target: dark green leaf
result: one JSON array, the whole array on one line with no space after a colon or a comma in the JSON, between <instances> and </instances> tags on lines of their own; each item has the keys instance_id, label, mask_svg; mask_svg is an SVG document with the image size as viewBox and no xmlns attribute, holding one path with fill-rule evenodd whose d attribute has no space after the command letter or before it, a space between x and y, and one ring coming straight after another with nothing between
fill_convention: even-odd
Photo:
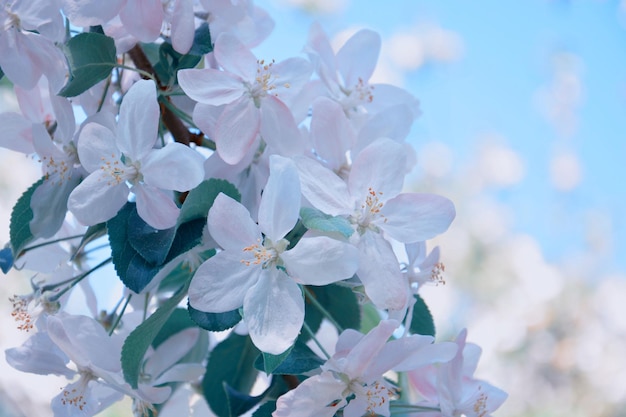
<instances>
[{"instance_id":1,"label":"dark green leaf","mask_svg":"<svg viewBox=\"0 0 626 417\"><path fill-rule=\"evenodd\" d=\"M147 262L153 265L160 265L165 261L176 234L176 228L165 229L163 230L156 229L147 224L139 215L136 210L132 210L129 214L127 221L128 227L128 242Z\"/></svg>"},{"instance_id":2,"label":"dark green leaf","mask_svg":"<svg viewBox=\"0 0 626 417\"><path fill-rule=\"evenodd\" d=\"M204 55L213 51L213 46L212 42L208 23L205 22L198 27L195 31L193 43L191 48L188 54L200 56Z\"/></svg>"},{"instance_id":3,"label":"dark green leaf","mask_svg":"<svg viewBox=\"0 0 626 417\"><path fill-rule=\"evenodd\" d=\"M292 249L296 245L306 232L308 230L303 224L301 220L298 220L296 224L292 230L288 232L285 238L289 243L288 250Z\"/></svg>"},{"instance_id":4,"label":"dark green leaf","mask_svg":"<svg viewBox=\"0 0 626 417\"><path fill-rule=\"evenodd\" d=\"M252 417L272 417L272 413L276 410L276 401L268 401L260 406L252 415Z\"/></svg>"},{"instance_id":5,"label":"dark green leaf","mask_svg":"<svg viewBox=\"0 0 626 417\"><path fill-rule=\"evenodd\" d=\"M35 239L31 231L29 223L33 218L33 212L30 204L31 198L36 189L44 182L45 177L43 177L31 186L18 200L13 208L10 219L10 241L13 253L18 258L22 249L31 241Z\"/></svg>"},{"instance_id":6,"label":"dark green leaf","mask_svg":"<svg viewBox=\"0 0 626 417\"><path fill-rule=\"evenodd\" d=\"M196 326L194 322L190 318L187 310L180 308L176 308L168 318L161 329L152 342L152 346L156 348L171 336L185 329Z\"/></svg>"},{"instance_id":7,"label":"dark green leaf","mask_svg":"<svg viewBox=\"0 0 626 417\"><path fill-rule=\"evenodd\" d=\"M256 358L260 352L252 343L249 337L231 333L229 337L216 346L210 354L202 386L204 395L211 409L220 417L230 417L227 394L224 388L224 383L236 391L243 393L249 393L257 377L258 372L253 365Z\"/></svg>"},{"instance_id":8,"label":"dark green leaf","mask_svg":"<svg viewBox=\"0 0 626 417\"><path fill-rule=\"evenodd\" d=\"M353 291L349 288L333 284L330 285L317 287L311 286L306 287L316 298L334 319L345 329L349 328L360 329L360 309L357 298ZM309 299L309 295L305 293L305 320L314 333L318 330L324 316L320 311ZM300 337L304 341L308 339L308 336L304 331Z\"/></svg>"},{"instance_id":9,"label":"dark green leaf","mask_svg":"<svg viewBox=\"0 0 626 417\"><path fill-rule=\"evenodd\" d=\"M251 396L242 393L232 388L224 381L224 389L228 402L230 417L235 417L239 416L253 408L255 406L263 399L264 395L262 394L258 396Z\"/></svg>"},{"instance_id":10,"label":"dark green leaf","mask_svg":"<svg viewBox=\"0 0 626 417\"><path fill-rule=\"evenodd\" d=\"M165 262L168 262L177 256L187 251L201 243L202 234L206 225L206 219L196 219L180 225L176 228L176 233Z\"/></svg>"},{"instance_id":11,"label":"dark green leaf","mask_svg":"<svg viewBox=\"0 0 626 417\"><path fill-rule=\"evenodd\" d=\"M435 336L435 327L433 317L428 307L424 301L419 295L414 295L416 301L413 308L413 313L410 328L410 332L415 334Z\"/></svg>"},{"instance_id":12,"label":"dark green leaf","mask_svg":"<svg viewBox=\"0 0 626 417\"><path fill-rule=\"evenodd\" d=\"M214 313L204 312L193 308L192 306L188 305L189 316L197 325L206 330L218 332L230 329L240 322L242 318L238 310L221 313Z\"/></svg>"},{"instance_id":13,"label":"dark green leaf","mask_svg":"<svg viewBox=\"0 0 626 417\"><path fill-rule=\"evenodd\" d=\"M80 243L72 255L72 259L78 255L85 247L89 243L107 234L107 230L106 223L100 223L92 226L89 226L82 239Z\"/></svg>"},{"instance_id":14,"label":"dark green leaf","mask_svg":"<svg viewBox=\"0 0 626 417\"><path fill-rule=\"evenodd\" d=\"M85 32L75 36L67 41L63 48L68 60L70 72L70 78L68 82L58 94L64 97L73 97L82 93L106 78L110 75L112 69L117 65L115 44L113 39L105 35L93 32Z\"/></svg>"},{"instance_id":15,"label":"dark green leaf","mask_svg":"<svg viewBox=\"0 0 626 417\"><path fill-rule=\"evenodd\" d=\"M257 369L262 370L268 374L281 375L300 375L320 367L325 362L321 358L314 353L305 343L298 339L294 346L282 354L277 356L264 353L257 358L254 365Z\"/></svg>"},{"instance_id":16,"label":"dark green leaf","mask_svg":"<svg viewBox=\"0 0 626 417\"><path fill-rule=\"evenodd\" d=\"M4 76L4 71L3 73L2 68L0 68L0 81Z\"/></svg>"},{"instance_id":17,"label":"dark green leaf","mask_svg":"<svg viewBox=\"0 0 626 417\"><path fill-rule=\"evenodd\" d=\"M121 363L125 381L133 388L137 388L144 355L167 321L179 303L187 295L187 286L185 286L165 302L127 337L122 348Z\"/></svg>"},{"instance_id":18,"label":"dark green leaf","mask_svg":"<svg viewBox=\"0 0 626 417\"><path fill-rule=\"evenodd\" d=\"M189 192L181 208L181 212L178 219L178 225L197 219L206 219L210 208L218 194L221 192L240 202L241 195L235 186L226 180L212 178L203 182L197 187Z\"/></svg>"},{"instance_id":19,"label":"dark green leaf","mask_svg":"<svg viewBox=\"0 0 626 417\"><path fill-rule=\"evenodd\" d=\"M354 231L351 224L346 218L339 216L330 216L317 209L310 207L302 207L300 211L300 216L304 225L309 229L311 229L329 233L338 233L347 238L351 236Z\"/></svg>"},{"instance_id":20,"label":"dark green leaf","mask_svg":"<svg viewBox=\"0 0 626 417\"><path fill-rule=\"evenodd\" d=\"M7 247L1 250L0 251L0 268L5 275L11 269L13 265L13 260L14 262L12 251L10 247Z\"/></svg>"},{"instance_id":21,"label":"dark green leaf","mask_svg":"<svg viewBox=\"0 0 626 417\"><path fill-rule=\"evenodd\" d=\"M167 274L161 281L158 287L158 292L171 291L178 288L187 282L190 281L195 272L190 265L185 262L181 262L176 265L172 265L172 269ZM208 259L215 254L215 249L211 249L199 253L198 255L201 260L205 260ZM164 272L162 269L160 272ZM165 268L169 266L164 266Z\"/></svg>"},{"instance_id":22,"label":"dark green leaf","mask_svg":"<svg viewBox=\"0 0 626 417\"><path fill-rule=\"evenodd\" d=\"M118 213L114 218L110 219L107 223L107 227L112 254L113 262L116 272L122 281L128 288L137 293L141 292L150 282L160 268L150 264L136 251L130 243L128 237L128 220L131 214L135 209L135 203L127 203Z\"/></svg>"}]
</instances>

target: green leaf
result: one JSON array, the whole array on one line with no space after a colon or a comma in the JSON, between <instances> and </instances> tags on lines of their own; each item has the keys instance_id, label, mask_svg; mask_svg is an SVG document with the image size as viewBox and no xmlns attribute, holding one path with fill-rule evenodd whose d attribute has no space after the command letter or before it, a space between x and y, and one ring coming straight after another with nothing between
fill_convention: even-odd
<instances>
[{"instance_id":1,"label":"green leaf","mask_svg":"<svg viewBox=\"0 0 626 417\"><path fill-rule=\"evenodd\" d=\"M256 358L260 352L253 344L249 337L231 333L228 338L217 345L210 354L204 378L202 382L203 393L212 411L220 417L230 417L230 413L227 394L224 388L224 382L231 388L241 393L249 393L256 380L258 372L253 365Z\"/></svg>"},{"instance_id":2,"label":"green leaf","mask_svg":"<svg viewBox=\"0 0 626 417\"><path fill-rule=\"evenodd\" d=\"M238 310L221 313L213 313L205 312L195 309L188 304L188 310L190 318L200 327L206 330L218 332L232 328L241 321L242 317Z\"/></svg>"},{"instance_id":3,"label":"green leaf","mask_svg":"<svg viewBox=\"0 0 626 417\"><path fill-rule=\"evenodd\" d=\"M413 307L413 313L410 328L410 332L415 334L435 336L435 328L433 316L425 302L417 293L415 296L416 301Z\"/></svg>"},{"instance_id":4,"label":"green leaf","mask_svg":"<svg viewBox=\"0 0 626 417\"><path fill-rule=\"evenodd\" d=\"M144 355L165 324L168 320L180 301L187 295L187 286L184 286L176 293L162 304L159 308L134 330L130 334L126 339L122 348L121 363L125 381L135 390L138 386L138 381L143 362Z\"/></svg>"},{"instance_id":5,"label":"green leaf","mask_svg":"<svg viewBox=\"0 0 626 417\"><path fill-rule=\"evenodd\" d=\"M171 336L185 329L196 326L194 322L190 318L188 312L182 308L175 308L161 329L152 342L152 346L156 348Z\"/></svg>"},{"instance_id":6,"label":"green leaf","mask_svg":"<svg viewBox=\"0 0 626 417\"><path fill-rule=\"evenodd\" d=\"M300 216L304 225L309 229L311 229L329 233L338 233L347 238L351 236L354 231L351 224L346 218L339 216L330 216L317 209L309 207L303 207L300 211Z\"/></svg>"},{"instance_id":7,"label":"green leaf","mask_svg":"<svg viewBox=\"0 0 626 417\"><path fill-rule=\"evenodd\" d=\"M147 224L138 214L136 210L132 210L129 214L127 221L128 227L127 231L129 244L149 263L153 265L161 265L167 257L176 234L176 228L171 228L162 230L156 229Z\"/></svg>"},{"instance_id":8,"label":"green leaf","mask_svg":"<svg viewBox=\"0 0 626 417\"><path fill-rule=\"evenodd\" d=\"M65 97L73 97L82 93L106 78L110 75L112 69L117 65L115 44L113 39L105 35L93 32L84 32L73 37L67 41L63 48L68 60L70 72L70 78L68 82L61 90L58 95Z\"/></svg>"},{"instance_id":9,"label":"green leaf","mask_svg":"<svg viewBox=\"0 0 626 417\"><path fill-rule=\"evenodd\" d=\"M345 329L349 328L360 329L360 309L357 298L351 289L346 287L341 286L334 284L324 286L307 286L307 289L312 292L315 297L335 320ZM313 332L317 331L324 317L317 307L310 302L308 293L305 299L305 320ZM308 340L308 336L304 331L299 337L304 341Z\"/></svg>"},{"instance_id":10,"label":"green leaf","mask_svg":"<svg viewBox=\"0 0 626 417\"><path fill-rule=\"evenodd\" d=\"M312 370L320 367L324 362L321 358L314 353L301 339L298 339L294 345L284 353L280 355L270 355L264 352L256 359L255 364L256 369L263 370L266 374L282 375L300 375Z\"/></svg>"},{"instance_id":11,"label":"green leaf","mask_svg":"<svg viewBox=\"0 0 626 417\"><path fill-rule=\"evenodd\" d=\"M229 416L232 417L240 416L254 407L264 398L264 394L257 396L250 396L240 392L232 388L226 383L224 383L224 389L228 403L229 412Z\"/></svg>"},{"instance_id":12,"label":"green leaf","mask_svg":"<svg viewBox=\"0 0 626 417\"><path fill-rule=\"evenodd\" d=\"M213 51L213 46L208 23L206 22L202 24L195 30L193 43L191 48L187 54L201 56Z\"/></svg>"},{"instance_id":13,"label":"green leaf","mask_svg":"<svg viewBox=\"0 0 626 417\"><path fill-rule=\"evenodd\" d=\"M118 213L118 214L107 222L107 227L111 249L113 262L116 272L122 281L128 288L137 293L141 292L150 282L154 278L160 267L148 263L133 247L129 242L128 233L128 220L131 214L135 209L135 203L127 203Z\"/></svg>"},{"instance_id":14,"label":"green leaf","mask_svg":"<svg viewBox=\"0 0 626 417\"><path fill-rule=\"evenodd\" d=\"M0 81L4 76L4 71L3 73L1 66L0 68Z\"/></svg>"},{"instance_id":15,"label":"green leaf","mask_svg":"<svg viewBox=\"0 0 626 417\"><path fill-rule=\"evenodd\" d=\"M276 401L268 401L260 406L252 415L252 417L272 417L272 413L276 410Z\"/></svg>"},{"instance_id":16,"label":"green leaf","mask_svg":"<svg viewBox=\"0 0 626 417\"><path fill-rule=\"evenodd\" d=\"M10 219L10 241L13 253L18 258L24 246L36 238L31 231L29 223L33 218L33 212L30 204L31 198L36 189L44 182L45 176L32 185L18 200L13 208Z\"/></svg>"},{"instance_id":17,"label":"green leaf","mask_svg":"<svg viewBox=\"0 0 626 417\"><path fill-rule=\"evenodd\" d=\"M373 304L369 303L362 306L361 323L359 331L364 334L366 334L380 323L381 319L379 312Z\"/></svg>"},{"instance_id":18,"label":"green leaf","mask_svg":"<svg viewBox=\"0 0 626 417\"><path fill-rule=\"evenodd\" d=\"M189 192L181 208L181 212L178 219L178 225L197 219L206 219L210 208L218 194L221 192L229 196L237 201L240 201L241 195L235 186L226 180L212 178L203 182L194 189Z\"/></svg>"}]
</instances>

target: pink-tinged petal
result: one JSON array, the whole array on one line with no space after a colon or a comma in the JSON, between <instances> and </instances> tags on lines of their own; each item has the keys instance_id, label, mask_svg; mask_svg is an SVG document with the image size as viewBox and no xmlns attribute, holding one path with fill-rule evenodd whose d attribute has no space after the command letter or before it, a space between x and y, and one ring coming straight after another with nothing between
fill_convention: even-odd
<instances>
[{"instance_id":1,"label":"pink-tinged petal","mask_svg":"<svg viewBox=\"0 0 626 417\"><path fill-rule=\"evenodd\" d=\"M171 21L171 36L173 49L182 54L186 54L192 46L194 38L195 30L194 19L193 0L177 0L175 3Z\"/></svg>"},{"instance_id":2,"label":"pink-tinged petal","mask_svg":"<svg viewBox=\"0 0 626 417\"><path fill-rule=\"evenodd\" d=\"M306 145L303 136L298 128L291 112L287 106L277 98L273 96L268 96L264 98L260 111L261 117L260 133L262 137L273 150L279 155L286 156L300 155L304 153L306 149Z\"/></svg>"},{"instance_id":3,"label":"pink-tinged petal","mask_svg":"<svg viewBox=\"0 0 626 417\"><path fill-rule=\"evenodd\" d=\"M256 284L246 293L243 306L244 317L250 336L255 346L263 352L277 355L282 353L293 345L301 329L304 319L304 300L300 287L282 271L273 268L264 270Z\"/></svg>"},{"instance_id":4,"label":"pink-tinged petal","mask_svg":"<svg viewBox=\"0 0 626 417\"><path fill-rule=\"evenodd\" d=\"M270 174L262 196L258 212L258 219L259 227L266 237L275 242L284 237L295 225L299 216L301 197L300 185L297 170L292 160L273 154L270 158Z\"/></svg>"},{"instance_id":5,"label":"pink-tinged petal","mask_svg":"<svg viewBox=\"0 0 626 417\"><path fill-rule=\"evenodd\" d=\"M242 97L227 105L218 120L215 128L214 139L216 143L217 152L224 161L232 165L236 164L245 156L257 137L260 127L261 121L260 112L255 106L253 101L248 97Z\"/></svg>"},{"instance_id":6,"label":"pink-tinged petal","mask_svg":"<svg viewBox=\"0 0 626 417\"><path fill-rule=\"evenodd\" d=\"M85 225L93 225L104 222L114 217L126 202L128 196L129 190L125 183L111 185L111 177L99 172L94 172L82 181L71 193L68 200L68 209L72 212L79 222Z\"/></svg>"},{"instance_id":7,"label":"pink-tinged petal","mask_svg":"<svg viewBox=\"0 0 626 417\"><path fill-rule=\"evenodd\" d=\"M356 85L360 82L367 82L370 78L375 68L377 63L381 45L380 35L372 30L363 29L352 36L337 53L336 58L339 73L342 75L345 86L349 88Z\"/></svg>"},{"instance_id":8,"label":"pink-tinged petal","mask_svg":"<svg viewBox=\"0 0 626 417\"><path fill-rule=\"evenodd\" d=\"M385 202L381 210L381 217L374 223L386 232L392 238L404 243L428 240L446 231L455 217L455 206L449 199L435 194L415 193L403 193Z\"/></svg>"},{"instance_id":9,"label":"pink-tinged petal","mask_svg":"<svg viewBox=\"0 0 626 417\"><path fill-rule=\"evenodd\" d=\"M451 342L432 343L433 338L429 336L412 335L389 343L389 351L385 350L383 353L389 357L395 356L395 352L399 349L409 353L401 356L402 361L397 361L393 366L386 369L393 368L395 371L402 372L420 368L436 363L441 363L450 361L457 353L458 347L455 343ZM406 339L412 340L419 337L423 341L413 341L409 342L401 340Z\"/></svg>"},{"instance_id":10,"label":"pink-tinged petal","mask_svg":"<svg viewBox=\"0 0 626 417\"><path fill-rule=\"evenodd\" d=\"M226 105L217 106L201 103L197 103L194 108L193 113L193 120L196 125L207 137L212 138L214 137L214 130L218 120Z\"/></svg>"},{"instance_id":11,"label":"pink-tinged petal","mask_svg":"<svg viewBox=\"0 0 626 417\"><path fill-rule=\"evenodd\" d=\"M397 310L403 309L407 300L407 287L408 283L402 275L397 259L389 243L378 234L371 232L366 232L362 237L358 245L359 251L359 269L357 273L365 288L365 292L378 308Z\"/></svg>"},{"instance_id":12,"label":"pink-tinged petal","mask_svg":"<svg viewBox=\"0 0 626 417\"><path fill-rule=\"evenodd\" d=\"M180 363L171 367L152 382L155 386L173 382L187 382L199 380L206 372L206 367L199 363Z\"/></svg>"},{"instance_id":13,"label":"pink-tinged petal","mask_svg":"<svg viewBox=\"0 0 626 417\"><path fill-rule=\"evenodd\" d=\"M365 106L370 113L377 113L384 110L389 107L401 104L408 106L412 114L413 119L415 119L421 115L419 101L405 89L395 86L387 84L373 84L373 93L374 99Z\"/></svg>"},{"instance_id":14,"label":"pink-tinged petal","mask_svg":"<svg viewBox=\"0 0 626 417\"><path fill-rule=\"evenodd\" d=\"M235 36L227 32L219 35L215 42L214 51L215 58L220 66L226 71L236 75L247 81L252 82L255 78L258 65L257 60L253 53Z\"/></svg>"},{"instance_id":15,"label":"pink-tinged petal","mask_svg":"<svg viewBox=\"0 0 626 417\"><path fill-rule=\"evenodd\" d=\"M29 154L35 152L33 145L32 129L33 123L29 120L25 119L22 115L12 112L0 113L0 126L2 126L3 133L0 136L0 147L6 148L18 152Z\"/></svg>"},{"instance_id":16,"label":"pink-tinged petal","mask_svg":"<svg viewBox=\"0 0 626 417\"><path fill-rule=\"evenodd\" d=\"M57 123L57 128L54 135L56 140L65 144L69 143L73 138L74 133L76 129L76 122L71 102L66 98L54 95L52 92L50 95L50 99Z\"/></svg>"},{"instance_id":17,"label":"pink-tinged petal","mask_svg":"<svg viewBox=\"0 0 626 417\"><path fill-rule=\"evenodd\" d=\"M157 39L160 35L164 14L163 8L161 0L133 0L131 1L126 1L119 14L121 21L128 32L136 38L143 42L151 42Z\"/></svg>"},{"instance_id":18,"label":"pink-tinged petal","mask_svg":"<svg viewBox=\"0 0 626 417\"><path fill-rule=\"evenodd\" d=\"M333 417L338 410L346 404L346 400L343 397L343 391L347 388L346 383L335 378L331 372L326 371L318 375L311 377L304 381L295 388L278 398L276 405L276 410L272 415L275 417Z\"/></svg>"},{"instance_id":19,"label":"pink-tinged petal","mask_svg":"<svg viewBox=\"0 0 626 417\"><path fill-rule=\"evenodd\" d=\"M316 71L327 86L337 86L339 82L337 76L337 72L335 54L328 38L318 23L313 23L310 28L307 43L305 50L316 67Z\"/></svg>"},{"instance_id":20,"label":"pink-tinged petal","mask_svg":"<svg viewBox=\"0 0 626 417\"><path fill-rule=\"evenodd\" d=\"M64 173L67 177L62 180L58 173L51 174L47 178L34 192L30 202L33 217L29 223L29 225L32 235L38 237L52 237L61 227L64 221L67 210L67 206L69 195L81 180L81 176L70 168L67 172Z\"/></svg>"},{"instance_id":21,"label":"pink-tinged petal","mask_svg":"<svg viewBox=\"0 0 626 417\"><path fill-rule=\"evenodd\" d=\"M381 111L370 117L359 131L357 143L352 150L352 154L353 158L364 148L378 139L384 137L400 142L404 140L408 134L413 123L413 116L409 106L402 104L398 104Z\"/></svg>"},{"instance_id":22,"label":"pink-tinged petal","mask_svg":"<svg viewBox=\"0 0 626 417\"><path fill-rule=\"evenodd\" d=\"M160 189L146 184L137 184L132 187L131 191L136 195L136 204L137 212L144 221L154 228L159 229L168 229L175 226L177 221L180 210L173 201L171 193L166 193Z\"/></svg>"},{"instance_id":23,"label":"pink-tinged petal","mask_svg":"<svg viewBox=\"0 0 626 417\"><path fill-rule=\"evenodd\" d=\"M246 91L243 82L239 76L222 71L208 68L206 69L188 69L180 70L177 74L179 83L184 92L192 99L200 103L217 106L230 103L241 97Z\"/></svg>"},{"instance_id":24,"label":"pink-tinged petal","mask_svg":"<svg viewBox=\"0 0 626 417\"><path fill-rule=\"evenodd\" d=\"M208 213L208 228L210 233L213 238L223 249L237 251L242 251L243 248L256 243L261 243L261 233L257 224L252 220L248 211L244 206L227 195L219 193Z\"/></svg>"},{"instance_id":25,"label":"pink-tinged petal","mask_svg":"<svg viewBox=\"0 0 626 417\"><path fill-rule=\"evenodd\" d=\"M42 83L40 83L31 89L25 89L17 85L14 86L14 90L22 116L32 122L41 123L46 122L46 117L50 117L52 110L46 101L45 105L42 96Z\"/></svg>"},{"instance_id":26,"label":"pink-tinged petal","mask_svg":"<svg viewBox=\"0 0 626 417\"><path fill-rule=\"evenodd\" d=\"M311 63L303 58L293 57L272 65L271 73L276 77L274 84L279 97L284 101L289 97L295 95L310 79L313 69Z\"/></svg>"},{"instance_id":27,"label":"pink-tinged petal","mask_svg":"<svg viewBox=\"0 0 626 417\"><path fill-rule=\"evenodd\" d=\"M33 65L36 59L38 43L33 39L40 35L29 33L22 33L15 30L8 30L3 32L0 38L0 66L7 77L10 80L15 84L27 89L34 88L42 74L42 67L38 65ZM50 41L50 47L54 47Z\"/></svg>"},{"instance_id":28,"label":"pink-tinged petal","mask_svg":"<svg viewBox=\"0 0 626 417\"><path fill-rule=\"evenodd\" d=\"M405 152L403 146L399 143L389 139L383 138L376 141L361 151L356 158L353 163L349 178L349 186L351 195L357 197L368 196L370 189L379 195L383 201L396 196L401 192L404 180L406 163L405 158Z\"/></svg>"},{"instance_id":29,"label":"pink-tinged petal","mask_svg":"<svg viewBox=\"0 0 626 417\"><path fill-rule=\"evenodd\" d=\"M193 327L181 331L171 336L158 346L152 354L148 358L145 363L144 368L145 374L150 375L154 378L158 377L169 368L175 364L186 355L197 342L199 333L199 328Z\"/></svg>"},{"instance_id":30,"label":"pink-tinged petal","mask_svg":"<svg viewBox=\"0 0 626 417\"><path fill-rule=\"evenodd\" d=\"M87 171L92 172L100 171L102 167L107 161L114 164L116 160L120 165L121 154L116 145L116 138L113 132L107 128L97 123L89 123L82 128L77 148L79 159L82 165Z\"/></svg>"},{"instance_id":31,"label":"pink-tinged petal","mask_svg":"<svg viewBox=\"0 0 626 417\"><path fill-rule=\"evenodd\" d=\"M160 113L159 106L157 102L156 86L153 80L139 80L130 88L124 97L120 107L117 137L117 144L120 150L128 157L135 161L142 159L153 147L156 142L159 124Z\"/></svg>"},{"instance_id":32,"label":"pink-tinged petal","mask_svg":"<svg viewBox=\"0 0 626 417\"><path fill-rule=\"evenodd\" d=\"M301 239L295 247L281 255L290 276L300 283L308 285L325 285L352 277L358 268L358 251L353 245L323 236Z\"/></svg>"},{"instance_id":33,"label":"pink-tinged petal","mask_svg":"<svg viewBox=\"0 0 626 417\"><path fill-rule=\"evenodd\" d=\"M313 107L310 131L314 149L321 158L326 161L329 166L336 170L340 169L346 162L346 154L348 150L352 149L356 139L356 134L341 105L335 101L324 97L320 97L313 102Z\"/></svg>"},{"instance_id":34,"label":"pink-tinged petal","mask_svg":"<svg viewBox=\"0 0 626 417\"><path fill-rule=\"evenodd\" d=\"M231 311L240 307L244 304L244 297L246 293L258 280L262 269L255 266L248 266L242 262L243 251L227 250L218 253L203 263L196 272L191 281L188 293L190 306L201 311L218 313Z\"/></svg>"},{"instance_id":35,"label":"pink-tinged petal","mask_svg":"<svg viewBox=\"0 0 626 417\"><path fill-rule=\"evenodd\" d=\"M108 21L118 14L124 0L91 1L85 0L64 0L63 11L72 23L74 25L83 27L100 25Z\"/></svg>"},{"instance_id":36,"label":"pink-tinged petal","mask_svg":"<svg viewBox=\"0 0 626 417\"><path fill-rule=\"evenodd\" d=\"M346 183L334 173L328 169L322 166L319 162L307 157L295 157L294 160L298 169L303 196L315 207L327 214L332 215L351 214L354 209L352 200L351 200Z\"/></svg>"},{"instance_id":37,"label":"pink-tinged petal","mask_svg":"<svg viewBox=\"0 0 626 417\"><path fill-rule=\"evenodd\" d=\"M141 172L143 175L145 183L166 190L187 191L195 187L203 181L204 177L204 157L194 150L186 146L179 143L170 143L163 148L151 151L141 160Z\"/></svg>"},{"instance_id":38,"label":"pink-tinged petal","mask_svg":"<svg viewBox=\"0 0 626 417\"><path fill-rule=\"evenodd\" d=\"M394 320L382 320L379 324L363 337L352 349L347 356L342 368L340 371L346 374L351 379L356 379L361 377L367 373L369 368L375 365L381 351L389 338L398 327L399 323Z\"/></svg>"}]
</instances>

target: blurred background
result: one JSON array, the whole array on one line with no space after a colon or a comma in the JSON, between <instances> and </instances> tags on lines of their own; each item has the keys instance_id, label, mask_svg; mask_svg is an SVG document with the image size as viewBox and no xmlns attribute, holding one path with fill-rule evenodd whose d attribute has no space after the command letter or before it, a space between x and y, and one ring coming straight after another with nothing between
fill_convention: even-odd
<instances>
[{"instance_id":1,"label":"blurred background","mask_svg":"<svg viewBox=\"0 0 626 417\"><path fill-rule=\"evenodd\" d=\"M626 417L626 139L626 1L545 0L460 2L449 0L392 0L384 2L357 0L256 0L277 22L272 36L254 51L259 58L280 60L301 53L310 23L319 21L338 46L357 30L366 27L380 32L383 42L379 67L372 81L403 86L420 99L423 114L415 124L409 139L417 150L418 164L405 185L410 190L440 193L455 201L458 216L450 230L433 244L440 245L446 270L446 285L424 287L423 294L435 317L439 340L450 340L463 328L468 328L469 340L484 348L476 375L509 392L509 398L495 417ZM49 387L49 378L21 374L0 361L1 415L12 416L16 410L39 410L65 383ZM20 194L40 176L23 155L0 151L0 242L7 242L9 212ZM12 328L9 302L0 302L0 349L19 345L25 337ZM27 284L8 275L0 289L4 301ZM11 95L0 90L1 111L14 105Z\"/></svg>"}]
</instances>

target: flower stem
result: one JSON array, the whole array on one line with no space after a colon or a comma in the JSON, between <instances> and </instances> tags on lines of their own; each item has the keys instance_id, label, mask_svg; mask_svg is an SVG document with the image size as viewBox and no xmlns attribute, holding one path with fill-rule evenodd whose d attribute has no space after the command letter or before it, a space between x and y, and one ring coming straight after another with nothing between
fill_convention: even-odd
<instances>
[{"instance_id":1,"label":"flower stem","mask_svg":"<svg viewBox=\"0 0 626 417\"><path fill-rule=\"evenodd\" d=\"M343 328L333 317L325 308L316 298L314 293L305 286L302 287L308 300L321 312L323 316L331 322L336 328L339 333L343 332L344 330Z\"/></svg>"},{"instance_id":2,"label":"flower stem","mask_svg":"<svg viewBox=\"0 0 626 417\"><path fill-rule=\"evenodd\" d=\"M83 238L84 234L79 234L81 235L75 235L56 239L48 241L35 245L25 248L22 250L22 254L35 249L56 243L64 241L71 240L79 238Z\"/></svg>"},{"instance_id":3,"label":"flower stem","mask_svg":"<svg viewBox=\"0 0 626 417\"><path fill-rule=\"evenodd\" d=\"M71 283L54 296L50 298L50 301L57 301L68 291L90 274L100 268L104 266L112 261L112 257L109 257L94 267L87 271L63 283L62 284L71 281ZM46 286L42 287L42 291L46 291L51 290L55 288L61 284L56 284L50 288Z\"/></svg>"},{"instance_id":4,"label":"flower stem","mask_svg":"<svg viewBox=\"0 0 626 417\"><path fill-rule=\"evenodd\" d=\"M111 336L118 325L132 297L132 294L129 294L126 299L126 301L123 306L121 311L120 312L117 316L115 321L111 327L109 331L109 336Z\"/></svg>"},{"instance_id":5,"label":"flower stem","mask_svg":"<svg viewBox=\"0 0 626 417\"><path fill-rule=\"evenodd\" d=\"M317 339L315 334L305 321L304 323L303 321L303 327L309 335L316 345L324 355L325 355L326 359L330 359L331 355L328 353Z\"/></svg>"}]
</instances>

